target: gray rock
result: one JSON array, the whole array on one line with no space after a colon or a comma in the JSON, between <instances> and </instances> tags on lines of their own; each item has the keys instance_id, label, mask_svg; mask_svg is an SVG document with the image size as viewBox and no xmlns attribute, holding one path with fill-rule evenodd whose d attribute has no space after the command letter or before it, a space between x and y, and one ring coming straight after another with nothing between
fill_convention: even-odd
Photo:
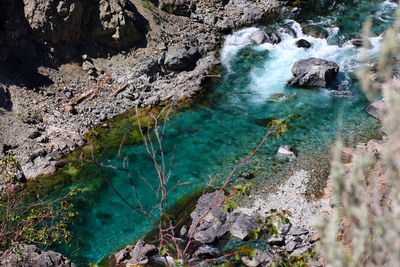
<instances>
[{"instance_id":1,"label":"gray rock","mask_svg":"<svg viewBox=\"0 0 400 267\"><path fill-rule=\"evenodd\" d=\"M206 245L202 245L195 251L193 255L196 259L211 258L217 257L220 253L220 251L216 248Z\"/></svg>"},{"instance_id":2,"label":"gray rock","mask_svg":"<svg viewBox=\"0 0 400 267\"><path fill-rule=\"evenodd\" d=\"M195 229L194 239L200 242L205 243L211 243L218 237L224 235L227 231L226 226L223 230L222 226L226 219L227 215L224 213L220 204L217 205L208 212L206 216L201 220L196 229L195 228L196 223L209 209L214 202L220 203L224 198L222 192L217 201L218 191L211 193L202 195L199 199L195 209L191 214L192 221L192 225L190 226L188 234L190 234Z\"/></svg>"},{"instance_id":3,"label":"gray rock","mask_svg":"<svg viewBox=\"0 0 400 267\"><path fill-rule=\"evenodd\" d=\"M315 58L309 58L307 59L299 60L293 65L292 71L293 77L287 83L293 86L308 87L328 87L332 84L336 77L339 71L339 67L336 63L328 61L323 59Z\"/></svg>"},{"instance_id":4,"label":"gray rock","mask_svg":"<svg viewBox=\"0 0 400 267\"><path fill-rule=\"evenodd\" d=\"M382 122L382 121L384 117L384 113L386 106L386 104L384 100L383 99L374 102L368 106L365 110L366 113Z\"/></svg>"},{"instance_id":5,"label":"gray rock","mask_svg":"<svg viewBox=\"0 0 400 267\"><path fill-rule=\"evenodd\" d=\"M295 226L291 229L290 234L294 236L299 236L308 234L310 232L306 229L297 227L298 226Z\"/></svg>"},{"instance_id":6,"label":"gray rock","mask_svg":"<svg viewBox=\"0 0 400 267\"><path fill-rule=\"evenodd\" d=\"M114 254L114 258L115 258L117 264L119 264L121 263L128 258L129 254L129 252L135 247L131 245L128 245L128 246Z\"/></svg>"},{"instance_id":7,"label":"gray rock","mask_svg":"<svg viewBox=\"0 0 400 267\"><path fill-rule=\"evenodd\" d=\"M282 246L285 244L284 238L281 236L276 237L272 236L273 237L268 238L267 242L269 245Z\"/></svg>"},{"instance_id":8,"label":"gray rock","mask_svg":"<svg viewBox=\"0 0 400 267\"><path fill-rule=\"evenodd\" d=\"M253 43L257 44L261 44L265 41L267 37L265 32L261 30L260 30L258 31L257 31L251 35L250 39Z\"/></svg>"},{"instance_id":9,"label":"gray rock","mask_svg":"<svg viewBox=\"0 0 400 267\"><path fill-rule=\"evenodd\" d=\"M273 31L269 33L268 34L268 40L269 38L268 42L272 44L279 44L281 42L281 38L278 33L277 33Z\"/></svg>"},{"instance_id":10,"label":"gray rock","mask_svg":"<svg viewBox=\"0 0 400 267\"><path fill-rule=\"evenodd\" d=\"M293 152L291 147L287 145L282 145L284 146L280 146L276 154L276 156L279 160L286 161L291 161L295 159L296 157L295 153Z\"/></svg>"},{"instance_id":11,"label":"gray rock","mask_svg":"<svg viewBox=\"0 0 400 267\"><path fill-rule=\"evenodd\" d=\"M291 256L299 256L305 253L309 253L312 249L312 247L308 246L304 246L299 248L298 248L294 250L291 254Z\"/></svg>"},{"instance_id":12,"label":"gray rock","mask_svg":"<svg viewBox=\"0 0 400 267\"><path fill-rule=\"evenodd\" d=\"M43 40L53 43L57 43L65 41L77 40L81 38L82 34L83 10L83 5L81 1L75 0L58 1L52 0L45 1L35 0L24 0L24 10L25 16L34 34Z\"/></svg>"},{"instance_id":13,"label":"gray rock","mask_svg":"<svg viewBox=\"0 0 400 267\"><path fill-rule=\"evenodd\" d=\"M297 47L302 48L310 48L311 46L311 45L308 41L304 39L301 39L297 41L296 40L295 44Z\"/></svg>"},{"instance_id":14,"label":"gray rock","mask_svg":"<svg viewBox=\"0 0 400 267\"><path fill-rule=\"evenodd\" d=\"M178 71L189 70L194 68L195 63L199 57L199 55L197 51L194 47L190 48L179 46L172 46L174 47L169 47L165 57L164 64L165 67L170 70Z\"/></svg>"},{"instance_id":15,"label":"gray rock","mask_svg":"<svg viewBox=\"0 0 400 267\"><path fill-rule=\"evenodd\" d=\"M241 258L242 262L247 266L251 267L264 266L269 266L270 263L274 260L270 253L267 251L263 251L259 249L255 249L253 258L251 259L246 256Z\"/></svg>"},{"instance_id":16,"label":"gray rock","mask_svg":"<svg viewBox=\"0 0 400 267\"><path fill-rule=\"evenodd\" d=\"M29 266L52 267L77 267L77 265L72 262L61 254L53 251L44 251L33 245L22 245L14 252L12 252L7 255L6 258L1 261L1 266L8 267L22 267Z\"/></svg>"},{"instance_id":17,"label":"gray rock","mask_svg":"<svg viewBox=\"0 0 400 267\"><path fill-rule=\"evenodd\" d=\"M287 224L282 224L279 230L279 234L282 235L286 235L290 230L292 226L290 223L285 223Z\"/></svg>"},{"instance_id":18,"label":"gray rock","mask_svg":"<svg viewBox=\"0 0 400 267\"><path fill-rule=\"evenodd\" d=\"M293 252L296 247L297 247L297 243L293 241L289 241L287 245L286 243L286 251L289 253Z\"/></svg>"},{"instance_id":19,"label":"gray rock","mask_svg":"<svg viewBox=\"0 0 400 267\"><path fill-rule=\"evenodd\" d=\"M157 253L157 249L154 245L146 244L143 240L139 240L136 244L134 248L129 253L130 259L125 261L124 263L128 265L130 264L135 265L140 265L145 264L149 262L149 257Z\"/></svg>"},{"instance_id":20,"label":"gray rock","mask_svg":"<svg viewBox=\"0 0 400 267\"><path fill-rule=\"evenodd\" d=\"M304 33L310 36L317 38L324 39L328 37L329 35L329 33L323 28L319 26L311 25L309 25L303 28Z\"/></svg>"},{"instance_id":21,"label":"gray rock","mask_svg":"<svg viewBox=\"0 0 400 267\"><path fill-rule=\"evenodd\" d=\"M250 231L258 227L257 221L252 217L249 215L242 213L238 211L233 211L233 212L229 214L227 221L227 225L229 225L229 231L232 235L241 239L243 239L247 236Z\"/></svg>"}]
</instances>

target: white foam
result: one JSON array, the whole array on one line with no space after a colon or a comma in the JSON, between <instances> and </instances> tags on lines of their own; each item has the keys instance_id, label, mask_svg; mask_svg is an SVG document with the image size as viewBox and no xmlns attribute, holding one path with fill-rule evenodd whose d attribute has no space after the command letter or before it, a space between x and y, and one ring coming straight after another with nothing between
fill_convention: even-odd
<instances>
[{"instance_id":1,"label":"white foam","mask_svg":"<svg viewBox=\"0 0 400 267\"><path fill-rule=\"evenodd\" d=\"M292 20L287 20L286 23L298 34L296 39L282 30L278 30L282 40L279 44L275 45L269 43L253 46L254 50L267 50L269 54L268 59L265 63L262 69L253 68L250 72L251 81L247 88L254 93L254 101L264 101L273 94L283 92L287 81L291 76L291 69L295 62L299 60L314 57L320 58L335 62L339 65L343 77L341 83L337 85L340 90L344 90L350 83L349 72L353 71L359 66L361 59L361 54L349 41L341 46L329 44L328 40L324 39L316 38L303 34L300 24ZM252 33L260 29L252 27L241 30L227 37L221 53L221 58L227 68L232 58L243 48L251 43L250 38ZM382 37L374 37L370 39L372 45L369 53L377 55L379 51L379 43ZM308 49L300 48L296 47L295 42L300 39L305 39L311 43L312 47ZM340 30L336 27L328 29L329 36L335 37Z\"/></svg>"}]
</instances>

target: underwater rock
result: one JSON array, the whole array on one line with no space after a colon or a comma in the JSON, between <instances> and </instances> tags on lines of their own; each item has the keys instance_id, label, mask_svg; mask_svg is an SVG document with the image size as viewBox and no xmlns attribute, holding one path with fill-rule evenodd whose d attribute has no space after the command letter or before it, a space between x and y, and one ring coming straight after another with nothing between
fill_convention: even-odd
<instances>
[{"instance_id":1,"label":"underwater rock","mask_svg":"<svg viewBox=\"0 0 400 267\"><path fill-rule=\"evenodd\" d=\"M295 44L297 47L302 48L310 48L311 46L311 45L308 41L304 39L301 39L297 41L296 40Z\"/></svg>"},{"instance_id":2,"label":"underwater rock","mask_svg":"<svg viewBox=\"0 0 400 267\"><path fill-rule=\"evenodd\" d=\"M366 113L382 122L384 116L384 112L386 105L385 101L383 99L374 102L368 106L365 110Z\"/></svg>"},{"instance_id":3,"label":"underwater rock","mask_svg":"<svg viewBox=\"0 0 400 267\"><path fill-rule=\"evenodd\" d=\"M336 63L322 59L316 58L310 58L306 59L303 59L296 62L293 67L292 70L293 77L288 81L288 84L293 86L308 87L328 87L332 84L336 77L339 71L339 67Z\"/></svg>"},{"instance_id":4,"label":"underwater rock","mask_svg":"<svg viewBox=\"0 0 400 267\"><path fill-rule=\"evenodd\" d=\"M253 179L255 175L252 173L248 172L244 172L240 174L240 177L248 180Z\"/></svg>"},{"instance_id":5,"label":"underwater rock","mask_svg":"<svg viewBox=\"0 0 400 267\"><path fill-rule=\"evenodd\" d=\"M287 145L282 145L284 146L280 146L276 154L277 158L281 160L287 161L291 161L296 158L296 156L294 152L291 150L293 150L292 147L291 147Z\"/></svg>"}]
</instances>

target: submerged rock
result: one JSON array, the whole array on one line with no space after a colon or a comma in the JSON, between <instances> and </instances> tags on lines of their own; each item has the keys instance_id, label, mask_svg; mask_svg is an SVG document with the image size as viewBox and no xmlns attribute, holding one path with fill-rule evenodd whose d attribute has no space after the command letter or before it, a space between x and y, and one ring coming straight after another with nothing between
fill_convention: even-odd
<instances>
[{"instance_id":1,"label":"submerged rock","mask_svg":"<svg viewBox=\"0 0 400 267\"><path fill-rule=\"evenodd\" d=\"M366 113L382 122L384 115L384 111L386 107L386 104L384 100L383 99L374 102L368 106L365 110Z\"/></svg>"},{"instance_id":2,"label":"submerged rock","mask_svg":"<svg viewBox=\"0 0 400 267\"><path fill-rule=\"evenodd\" d=\"M296 158L296 156L292 148L293 147L291 147L287 145L282 145L284 146L280 146L276 154L277 158L280 160L287 161L291 161Z\"/></svg>"},{"instance_id":3,"label":"submerged rock","mask_svg":"<svg viewBox=\"0 0 400 267\"><path fill-rule=\"evenodd\" d=\"M249 172L244 172L240 174L240 177L248 180L253 179L255 175L253 173Z\"/></svg>"},{"instance_id":4,"label":"submerged rock","mask_svg":"<svg viewBox=\"0 0 400 267\"><path fill-rule=\"evenodd\" d=\"M339 71L339 67L336 63L328 61L323 59L315 58L309 58L307 59L303 59L296 62L293 67L292 70L293 77L288 81L288 84L293 86L308 87L328 87L332 84L336 77Z\"/></svg>"},{"instance_id":5,"label":"submerged rock","mask_svg":"<svg viewBox=\"0 0 400 267\"><path fill-rule=\"evenodd\" d=\"M302 48L310 48L311 46L311 45L308 41L304 39L301 39L297 41L296 40L295 44L297 47Z\"/></svg>"}]
</instances>

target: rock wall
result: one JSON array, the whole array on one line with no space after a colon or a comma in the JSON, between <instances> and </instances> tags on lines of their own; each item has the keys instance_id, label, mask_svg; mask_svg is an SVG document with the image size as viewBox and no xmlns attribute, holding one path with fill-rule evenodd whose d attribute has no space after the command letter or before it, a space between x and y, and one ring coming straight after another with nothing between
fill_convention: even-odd
<instances>
[{"instance_id":1,"label":"rock wall","mask_svg":"<svg viewBox=\"0 0 400 267\"><path fill-rule=\"evenodd\" d=\"M47 47L52 52L52 56L70 60L72 56L64 58L68 55L75 55L70 50L86 50L94 55L113 49L120 50L145 44L145 37L148 30L148 23L139 13L131 2L127 0L52 0L7 0L0 3L1 12L0 17L0 41L2 45L0 49L0 61L4 61L11 49L21 40L28 40L33 39L34 44Z\"/></svg>"}]
</instances>

